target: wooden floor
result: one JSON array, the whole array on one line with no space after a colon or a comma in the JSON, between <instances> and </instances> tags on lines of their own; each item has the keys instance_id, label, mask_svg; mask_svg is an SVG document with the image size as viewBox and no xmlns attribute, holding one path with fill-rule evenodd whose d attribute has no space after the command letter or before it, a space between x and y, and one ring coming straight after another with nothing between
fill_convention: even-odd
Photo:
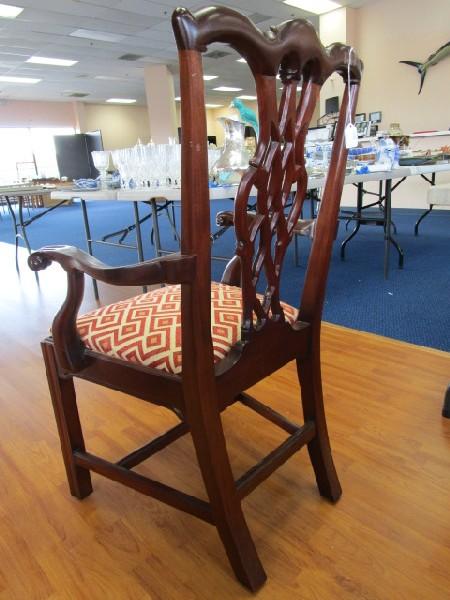
<instances>
[{"instance_id":1,"label":"wooden floor","mask_svg":"<svg viewBox=\"0 0 450 600\"><path fill-rule=\"evenodd\" d=\"M269 580L256 597L262 600L337 600L341 599L430 600L450 599L450 421L440 417L444 392L450 380L450 355L326 324L323 329L323 366L325 397L334 454L344 493L336 507L319 497L306 452L300 452L245 500L245 512ZM235 580L213 527L94 474L94 493L82 503L69 495L40 354L39 344L64 293L64 275L55 267L40 275L40 290L23 262L19 280L14 269L11 246L0 245L1 282L0 301L0 599L177 599L226 600L252 597ZM88 449L110 458L118 457L174 424L176 419L164 410L83 382L78 384L79 402ZM279 431L243 407L233 407L223 414L234 472L238 475L281 440ZM162 480L204 497L190 439L186 436L139 468ZM256 396L294 419L299 418L299 393L292 364L254 390ZM90 285L85 308L93 306Z\"/></svg>"}]
</instances>

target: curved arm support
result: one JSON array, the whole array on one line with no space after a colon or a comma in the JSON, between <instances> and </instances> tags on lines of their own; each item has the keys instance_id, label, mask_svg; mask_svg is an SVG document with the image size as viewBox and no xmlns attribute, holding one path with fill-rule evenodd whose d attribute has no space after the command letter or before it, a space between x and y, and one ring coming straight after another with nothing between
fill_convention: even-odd
<instances>
[{"instance_id":1,"label":"curved arm support","mask_svg":"<svg viewBox=\"0 0 450 600\"><path fill-rule=\"evenodd\" d=\"M63 372L75 372L80 370L84 364L85 347L80 338L76 325L77 315L84 295L84 273L100 281L118 286L143 285L148 285L160 283L171 283L175 284L190 283L194 279L196 256L171 255L134 265L121 267L110 267L84 252L72 246L53 246L43 248L31 254L28 260L30 268L34 271L44 270L53 262L58 262L67 273L67 280L68 284L66 297L52 324L52 334L58 365Z\"/></svg>"},{"instance_id":2,"label":"curved arm support","mask_svg":"<svg viewBox=\"0 0 450 600\"><path fill-rule=\"evenodd\" d=\"M41 249L31 254L28 260L28 264L33 271L39 271L45 269L53 262L58 262L66 272L77 271L88 275L99 281L118 286L137 286L164 283L190 283L194 277L196 256L173 254L129 266L111 267L86 253L72 246L49 246Z\"/></svg>"}]
</instances>

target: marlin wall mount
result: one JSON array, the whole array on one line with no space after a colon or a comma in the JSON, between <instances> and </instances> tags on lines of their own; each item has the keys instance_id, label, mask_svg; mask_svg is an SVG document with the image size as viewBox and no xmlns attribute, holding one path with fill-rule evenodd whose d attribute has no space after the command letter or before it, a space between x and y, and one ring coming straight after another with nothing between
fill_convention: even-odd
<instances>
[{"instance_id":1,"label":"marlin wall mount","mask_svg":"<svg viewBox=\"0 0 450 600\"><path fill-rule=\"evenodd\" d=\"M420 84L419 94L421 93L424 81L428 68L435 65L440 62L445 58L450 55L450 41L439 48L428 57L428 59L423 63L412 61L398 61L401 63L416 67L421 77Z\"/></svg>"}]
</instances>

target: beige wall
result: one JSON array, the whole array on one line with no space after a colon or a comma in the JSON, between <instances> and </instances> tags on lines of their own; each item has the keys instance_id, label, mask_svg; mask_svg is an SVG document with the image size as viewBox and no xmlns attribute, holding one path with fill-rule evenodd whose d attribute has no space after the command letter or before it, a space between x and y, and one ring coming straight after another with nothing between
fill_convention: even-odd
<instances>
[{"instance_id":1,"label":"beige wall","mask_svg":"<svg viewBox=\"0 0 450 600\"><path fill-rule=\"evenodd\" d=\"M402 60L425 61L427 57L450 39L450 0L394 0L379 0L359 9L357 43L358 51L364 62L365 67L359 100L359 108L363 113L381 109L383 113L382 127L387 128L391 122L399 122L405 132L428 129L448 129L450 125L450 57L428 70L422 93L418 95L420 78L417 70L410 66L398 63Z\"/></svg>"},{"instance_id":2,"label":"beige wall","mask_svg":"<svg viewBox=\"0 0 450 600\"><path fill-rule=\"evenodd\" d=\"M147 108L143 106L85 104L83 130L89 131L100 129L102 133L104 148L108 150L135 145L139 137L144 144L150 141L150 135Z\"/></svg>"},{"instance_id":3,"label":"beige wall","mask_svg":"<svg viewBox=\"0 0 450 600\"><path fill-rule=\"evenodd\" d=\"M11 101L0 104L0 127L77 127L79 124L82 131L101 130L105 149L112 149L134 145L139 137L145 143L149 141L150 135L147 110L146 106L132 106L93 104L74 102Z\"/></svg>"},{"instance_id":4,"label":"beige wall","mask_svg":"<svg viewBox=\"0 0 450 600\"><path fill-rule=\"evenodd\" d=\"M450 128L450 57L428 70L422 93L418 95L420 77L414 68L399 63L400 60L424 61L433 52L450 40L450 0L394 0L379 0L357 10L357 33L356 46L365 66L358 105L358 112L369 112L381 110L383 114L381 129L387 129L391 122L399 122L405 134L418 130L445 129ZM425 206L427 183L416 177L408 180L393 193L393 206L414 207ZM450 176L438 175L437 182L450 182ZM436 137L433 142L436 146Z\"/></svg>"},{"instance_id":5,"label":"beige wall","mask_svg":"<svg viewBox=\"0 0 450 600\"><path fill-rule=\"evenodd\" d=\"M0 127L75 127L75 118L73 102L50 102L5 100L0 103Z\"/></svg>"},{"instance_id":6,"label":"beige wall","mask_svg":"<svg viewBox=\"0 0 450 600\"><path fill-rule=\"evenodd\" d=\"M167 144L170 137L177 139L177 120L175 104L174 81L172 73L169 71L167 65L161 64L148 65L144 69L144 82L146 94L149 127L152 132L152 141L156 144Z\"/></svg>"}]
</instances>

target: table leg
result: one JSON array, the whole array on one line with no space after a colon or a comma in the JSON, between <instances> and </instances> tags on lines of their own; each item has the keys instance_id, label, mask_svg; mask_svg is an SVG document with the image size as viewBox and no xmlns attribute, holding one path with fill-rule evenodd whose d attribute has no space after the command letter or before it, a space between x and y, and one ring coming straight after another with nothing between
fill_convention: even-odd
<instances>
[{"instance_id":1,"label":"table leg","mask_svg":"<svg viewBox=\"0 0 450 600\"><path fill-rule=\"evenodd\" d=\"M354 237L360 228L361 224L361 216L363 199L364 191L363 187L363 183L357 183L357 206L355 215L356 217L356 224L354 228L348 237L343 241L341 245L340 254L341 260L345 260L345 250L346 246L350 240Z\"/></svg>"},{"instance_id":2,"label":"table leg","mask_svg":"<svg viewBox=\"0 0 450 600\"><path fill-rule=\"evenodd\" d=\"M316 206L315 204L318 198L318 190L316 189L312 189L309 191L310 207L310 218L315 220L316 216Z\"/></svg>"},{"instance_id":3,"label":"table leg","mask_svg":"<svg viewBox=\"0 0 450 600\"><path fill-rule=\"evenodd\" d=\"M389 264L390 244L392 244L397 250L399 257L399 268L403 268L404 260L404 255L403 251L396 240L392 236L392 212L391 207L392 185L392 180L388 179L385 184L385 218L384 239L385 243L384 264L384 278L388 280L389 270Z\"/></svg>"},{"instance_id":4,"label":"table leg","mask_svg":"<svg viewBox=\"0 0 450 600\"><path fill-rule=\"evenodd\" d=\"M414 235L417 236L418 234L418 230L419 226L422 221L432 210L434 205L430 203L430 207L429 209L424 211L415 224L414 229ZM436 172L431 173L431 180L428 179L425 175L421 174L421 177L426 181L432 186L436 186Z\"/></svg>"},{"instance_id":5,"label":"table leg","mask_svg":"<svg viewBox=\"0 0 450 600\"><path fill-rule=\"evenodd\" d=\"M172 230L174 236L174 240L176 240L180 246L181 242L180 238L176 229L175 214L174 206L174 202L170 201L172 215L170 214L169 207L166 205L165 209L167 217L168 220Z\"/></svg>"},{"instance_id":6,"label":"table leg","mask_svg":"<svg viewBox=\"0 0 450 600\"><path fill-rule=\"evenodd\" d=\"M172 220L173 221L172 226L174 230L174 238L180 245L180 240L176 227L176 220L175 207L175 203L171 201Z\"/></svg>"},{"instance_id":7,"label":"table leg","mask_svg":"<svg viewBox=\"0 0 450 600\"><path fill-rule=\"evenodd\" d=\"M414 229L414 235L417 236L418 236L418 230L419 226L422 221L432 210L434 205L432 204L430 204L430 208L426 210L421 214L419 218L415 224Z\"/></svg>"},{"instance_id":8,"label":"table leg","mask_svg":"<svg viewBox=\"0 0 450 600\"><path fill-rule=\"evenodd\" d=\"M450 384L447 389L446 394L444 399L444 403L442 411L442 416L450 419Z\"/></svg>"},{"instance_id":9,"label":"table leg","mask_svg":"<svg viewBox=\"0 0 450 600\"><path fill-rule=\"evenodd\" d=\"M89 255L93 256L92 244L92 240L86 204L85 200L81 198L80 200L82 209L83 219L87 246ZM93 277L92 280L95 299L99 301L99 297L98 286L97 282Z\"/></svg>"},{"instance_id":10,"label":"table leg","mask_svg":"<svg viewBox=\"0 0 450 600\"><path fill-rule=\"evenodd\" d=\"M384 238L384 278L388 280L389 270L390 239L391 231L391 196L392 180L386 180L385 189L385 215Z\"/></svg>"},{"instance_id":11,"label":"table leg","mask_svg":"<svg viewBox=\"0 0 450 600\"><path fill-rule=\"evenodd\" d=\"M138 202L134 200L133 204L135 223L136 234L137 250L138 258L139 262L143 262L144 260L143 246L142 241L142 237L140 225L139 213ZM144 293L148 292L147 286L143 286Z\"/></svg>"},{"instance_id":12,"label":"table leg","mask_svg":"<svg viewBox=\"0 0 450 600\"><path fill-rule=\"evenodd\" d=\"M9 196L5 196L5 198L9 212L10 213L14 229L15 241L15 251L16 267L17 272L19 268L18 263L18 242L19 236L17 222L15 213L12 207L11 202Z\"/></svg>"},{"instance_id":13,"label":"table leg","mask_svg":"<svg viewBox=\"0 0 450 600\"><path fill-rule=\"evenodd\" d=\"M161 252L161 247L160 234L158 218L157 210L157 206L155 198L150 199L152 214L153 226L155 242L155 253L156 257L160 257L162 253Z\"/></svg>"},{"instance_id":14,"label":"table leg","mask_svg":"<svg viewBox=\"0 0 450 600\"><path fill-rule=\"evenodd\" d=\"M26 226L23 219L23 200L24 200L23 196L19 196L18 198L19 212L18 210L19 216L19 223L21 231L21 236L23 239L30 255L32 251L26 232Z\"/></svg>"}]
</instances>

